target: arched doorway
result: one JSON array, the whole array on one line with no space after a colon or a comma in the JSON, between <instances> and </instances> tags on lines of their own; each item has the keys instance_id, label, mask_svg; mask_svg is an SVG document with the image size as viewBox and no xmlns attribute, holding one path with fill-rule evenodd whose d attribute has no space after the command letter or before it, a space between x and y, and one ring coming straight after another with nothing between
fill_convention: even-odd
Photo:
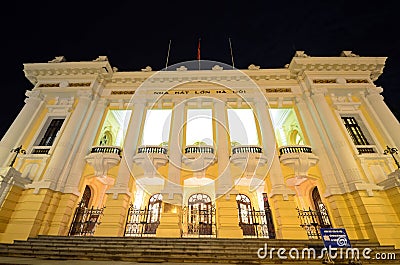
<instances>
[{"instance_id":1,"label":"arched doorway","mask_svg":"<svg viewBox=\"0 0 400 265\"><path fill-rule=\"evenodd\" d=\"M317 187L314 187L311 192L311 206L308 210L306 209L301 209L297 208L298 213L298 217L300 220L300 226L306 230L308 238L313 239L320 239L321 237L320 228L330 228L332 227L328 212L325 206L322 201L320 194Z\"/></svg>"},{"instance_id":2,"label":"arched doorway","mask_svg":"<svg viewBox=\"0 0 400 265\"><path fill-rule=\"evenodd\" d=\"M255 210L252 206L250 198L244 194L238 194L236 197L238 207L239 225L243 232L243 237L254 237L271 238L275 238L275 233L273 224L272 220L272 216L269 208L269 203L267 208L265 204L269 202L264 201L264 210ZM267 213L266 210L269 210Z\"/></svg>"},{"instance_id":3,"label":"arched doorway","mask_svg":"<svg viewBox=\"0 0 400 265\"><path fill-rule=\"evenodd\" d=\"M72 221L68 236L78 236L93 235L95 231L96 226L101 223L99 221L100 217L103 213L104 208L97 209L93 208L94 207L89 208L92 197L92 192L90 186L86 185L80 202L79 202L78 206L75 211L73 220Z\"/></svg>"},{"instance_id":4,"label":"arched doorway","mask_svg":"<svg viewBox=\"0 0 400 265\"><path fill-rule=\"evenodd\" d=\"M201 193L197 193L190 196L188 200L188 207L185 206L183 210L184 235L182 236L216 236L215 208L209 195Z\"/></svg>"},{"instance_id":5,"label":"arched doorway","mask_svg":"<svg viewBox=\"0 0 400 265\"><path fill-rule=\"evenodd\" d=\"M317 187L313 187L315 188L312 191L312 199L314 206L318 219L319 226L322 228L330 228L332 227L328 212L326 208L326 207L322 201L319 191Z\"/></svg>"},{"instance_id":6,"label":"arched doorway","mask_svg":"<svg viewBox=\"0 0 400 265\"><path fill-rule=\"evenodd\" d=\"M162 206L162 194L158 193L150 196L147 206L143 209L136 209L132 203L129 208L126 223L125 229L124 236L134 236L138 237L149 236L155 236L158 226L160 222L160 218Z\"/></svg>"}]
</instances>

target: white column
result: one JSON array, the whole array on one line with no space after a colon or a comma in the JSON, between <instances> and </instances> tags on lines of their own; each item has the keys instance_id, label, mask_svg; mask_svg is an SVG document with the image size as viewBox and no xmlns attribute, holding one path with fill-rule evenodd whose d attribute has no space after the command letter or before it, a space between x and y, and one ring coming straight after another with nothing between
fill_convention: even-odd
<instances>
[{"instance_id":1,"label":"white column","mask_svg":"<svg viewBox=\"0 0 400 265\"><path fill-rule=\"evenodd\" d=\"M78 193L78 188L79 184L84 168L86 164L85 156L89 153L94 141L100 125L101 120L105 110L108 105L108 101L102 98L97 104L85 133L82 140L71 167L71 169L67 176L67 178L59 181L57 189L63 192L68 193Z\"/></svg>"},{"instance_id":2,"label":"white column","mask_svg":"<svg viewBox=\"0 0 400 265\"><path fill-rule=\"evenodd\" d=\"M185 103L181 102L182 103L175 103L172 113L171 132L169 138L169 158L168 175L168 179L165 184L164 188L163 193L168 193L168 199L172 200L175 194L182 194L182 189L180 181L182 165L183 133L183 129L185 114Z\"/></svg>"},{"instance_id":3,"label":"white column","mask_svg":"<svg viewBox=\"0 0 400 265\"><path fill-rule=\"evenodd\" d=\"M229 131L227 116L226 103L219 100L214 103L214 116L216 123L216 142L217 146L216 147L218 162L218 177L216 181L216 197L227 194L234 186L234 181L231 174L230 167L230 163L229 156L230 156L228 135Z\"/></svg>"},{"instance_id":4,"label":"white column","mask_svg":"<svg viewBox=\"0 0 400 265\"><path fill-rule=\"evenodd\" d=\"M117 198L118 194L126 194L130 195L129 186L129 182L131 174L131 170L130 170L133 165L133 157L137 151L139 141L140 133L143 128L142 127L144 113L146 106L146 102L134 102L133 105L133 112L130 118L129 127L126 133L124 140L123 148L122 157L119 168L118 175L115 185L106 192L110 194L114 194L114 198Z\"/></svg>"},{"instance_id":5,"label":"white column","mask_svg":"<svg viewBox=\"0 0 400 265\"><path fill-rule=\"evenodd\" d=\"M55 148L46 171L42 179L42 185L39 185L39 188L49 188L54 189L60 175L64 167L66 160L66 156L68 156L71 150L81 125L89 106L92 96L91 91L79 91L78 94L79 99L77 104L70 118L67 123Z\"/></svg>"},{"instance_id":6,"label":"white column","mask_svg":"<svg viewBox=\"0 0 400 265\"><path fill-rule=\"evenodd\" d=\"M323 93L318 91L318 92L313 94L311 97L318 111L318 113L325 128L334 151L343 171L345 177L348 184L352 184L363 183L362 177L357 165L354 159L352 150L349 147L345 137L334 116L331 109L326 101L325 97Z\"/></svg>"},{"instance_id":7,"label":"white column","mask_svg":"<svg viewBox=\"0 0 400 265\"><path fill-rule=\"evenodd\" d=\"M335 194L339 192L338 182L333 168L331 164L328 156L324 148L324 146L316 126L313 121L311 114L306 105L305 101L302 98L298 97L296 99L296 105L300 114L302 123L306 129L307 134L309 137L312 148L313 153L319 157L319 167L321 171L322 176L327 189L326 191L326 195Z\"/></svg>"},{"instance_id":8,"label":"white column","mask_svg":"<svg viewBox=\"0 0 400 265\"><path fill-rule=\"evenodd\" d=\"M263 151L267 157L267 164L271 163L271 167L269 171L270 179L272 187L270 194L270 196L278 194L282 194L286 199L288 194L294 193L286 187L283 176L276 148L275 134L270 114L267 111L267 105L265 101L257 99L255 99L255 106L256 114L259 124L261 132L261 139Z\"/></svg>"},{"instance_id":9,"label":"white column","mask_svg":"<svg viewBox=\"0 0 400 265\"><path fill-rule=\"evenodd\" d=\"M10 156L10 150L22 144L18 142L21 138L21 134L26 131L27 126L29 126L32 121L36 116L35 114L40 107L43 102L43 97L40 93L40 91L28 91L24 94L29 98L25 99L25 104L24 106L0 142L0 166L8 166L9 162L8 159Z\"/></svg>"},{"instance_id":10,"label":"white column","mask_svg":"<svg viewBox=\"0 0 400 265\"><path fill-rule=\"evenodd\" d=\"M377 92L379 91L370 91L369 95L365 96L370 103L376 113L385 127L389 134L393 140L397 148L400 148L400 124L389 108L384 101L384 97Z\"/></svg>"}]
</instances>

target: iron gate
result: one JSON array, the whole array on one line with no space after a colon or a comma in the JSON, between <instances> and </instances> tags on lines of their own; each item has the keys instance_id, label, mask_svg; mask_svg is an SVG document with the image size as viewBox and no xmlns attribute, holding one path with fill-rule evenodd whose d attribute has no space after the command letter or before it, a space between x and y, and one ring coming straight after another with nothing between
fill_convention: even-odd
<instances>
[{"instance_id":1,"label":"iron gate","mask_svg":"<svg viewBox=\"0 0 400 265\"><path fill-rule=\"evenodd\" d=\"M300 226L304 228L306 231L309 239L321 239L320 228L330 228L332 227L330 219L327 211L324 205L320 204L318 210L312 210L310 207L308 210L296 208L298 212L298 217L300 220Z\"/></svg>"},{"instance_id":2,"label":"iron gate","mask_svg":"<svg viewBox=\"0 0 400 265\"><path fill-rule=\"evenodd\" d=\"M97 226L101 223L100 220L101 215L103 215L103 211L105 207L101 208L87 208L85 200L81 200L81 201L75 211L74 217L68 234L70 236L82 236L93 235Z\"/></svg>"},{"instance_id":3,"label":"iron gate","mask_svg":"<svg viewBox=\"0 0 400 265\"><path fill-rule=\"evenodd\" d=\"M190 207L184 206L182 209L182 222L183 226L182 237L216 237L216 222L215 218L216 214L215 206L210 204L210 207L204 209L200 209L196 207Z\"/></svg>"},{"instance_id":4,"label":"iron gate","mask_svg":"<svg viewBox=\"0 0 400 265\"><path fill-rule=\"evenodd\" d=\"M131 204L129 208L125 227L124 236L139 237L148 237L156 235L156 231L160 222L159 221L159 215L154 212L154 211L147 208L141 209L137 209Z\"/></svg>"},{"instance_id":5,"label":"iron gate","mask_svg":"<svg viewBox=\"0 0 400 265\"><path fill-rule=\"evenodd\" d=\"M216 237L216 230L215 205L212 204L211 198L206 194L198 193L190 196L188 200L188 206L183 206L182 211L182 237Z\"/></svg>"},{"instance_id":6,"label":"iron gate","mask_svg":"<svg viewBox=\"0 0 400 265\"><path fill-rule=\"evenodd\" d=\"M243 236L246 237L269 238L274 238L275 236L269 233L270 227L266 212L262 210L257 211L253 208L252 210L248 211L239 210L239 225L243 231Z\"/></svg>"}]
</instances>

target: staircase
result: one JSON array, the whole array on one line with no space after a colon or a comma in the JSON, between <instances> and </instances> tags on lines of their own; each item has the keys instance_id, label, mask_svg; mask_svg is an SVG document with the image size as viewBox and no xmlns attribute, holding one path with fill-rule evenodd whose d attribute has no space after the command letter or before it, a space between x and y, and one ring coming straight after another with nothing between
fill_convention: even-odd
<instances>
[{"instance_id":1,"label":"staircase","mask_svg":"<svg viewBox=\"0 0 400 265\"><path fill-rule=\"evenodd\" d=\"M301 259L301 250L305 248L315 248L318 256L323 247L322 240L282 240L260 239L234 239L200 238L143 238L121 237L75 237L53 236L39 236L21 240L17 240L12 244L0 244L0 256L38 258L60 260L105 260L139 262L207 263L255 264L272 263L281 263L304 264L312 262L320 262L322 259ZM370 256L374 257L375 253L395 253L398 261L400 257L400 250L390 246L382 246L377 243L372 243L366 240L352 241L352 247L362 250L368 247L372 249ZM268 256L264 259L260 259L257 254L258 249L263 247L267 244ZM290 248L297 248L300 252L300 259L290 259L289 254ZM278 248L285 248L288 259L284 260L278 258L277 253ZM378 263L376 259L364 260L360 253L360 258L363 264ZM395 263L395 260L385 260L385 264ZM275 248L271 259L268 251Z\"/></svg>"}]
</instances>

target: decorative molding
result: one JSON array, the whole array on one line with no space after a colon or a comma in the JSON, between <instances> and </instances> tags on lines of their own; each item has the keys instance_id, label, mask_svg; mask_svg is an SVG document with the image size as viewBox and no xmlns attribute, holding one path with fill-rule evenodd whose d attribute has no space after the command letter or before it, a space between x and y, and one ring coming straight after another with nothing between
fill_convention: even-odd
<instances>
[{"instance_id":1,"label":"decorative molding","mask_svg":"<svg viewBox=\"0 0 400 265\"><path fill-rule=\"evenodd\" d=\"M141 69L142 72L151 72L152 71L152 67L148 66L144 67L146 68Z\"/></svg>"},{"instance_id":2,"label":"decorative molding","mask_svg":"<svg viewBox=\"0 0 400 265\"><path fill-rule=\"evenodd\" d=\"M135 90L112 90L111 93L111 95L131 95L135 93Z\"/></svg>"},{"instance_id":3,"label":"decorative molding","mask_svg":"<svg viewBox=\"0 0 400 265\"><path fill-rule=\"evenodd\" d=\"M321 84L332 83L336 83L336 79L313 79L313 83L316 84Z\"/></svg>"},{"instance_id":4,"label":"decorative molding","mask_svg":"<svg viewBox=\"0 0 400 265\"><path fill-rule=\"evenodd\" d=\"M49 105L47 105L48 111L48 112L52 114L57 113L65 115L72 110L72 107L74 103L74 97L55 97L55 104Z\"/></svg>"},{"instance_id":5,"label":"decorative molding","mask_svg":"<svg viewBox=\"0 0 400 265\"><path fill-rule=\"evenodd\" d=\"M108 176L107 175L107 173L109 169L115 166L120 162L121 158L119 154L111 153L91 153L85 157L85 160L94 168L95 172L95 176L100 177Z\"/></svg>"},{"instance_id":6,"label":"decorative molding","mask_svg":"<svg viewBox=\"0 0 400 265\"><path fill-rule=\"evenodd\" d=\"M251 64L248 66L248 70L260 70L260 66L254 65L255 64Z\"/></svg>"},{"instance_id":7,"label":"decorative molding","mask_svg":"<svg viewBox=\"0 0 400 265\"><path fill-rule=\"evenodd\" d=\"M66 58L63 56L57 56L52 60L48 61L48 63L57 63L66 62Z\"/></svg>"},{"instance_id":8,"label":"decorative molding","mask_svg":"<svg viewBox=\"0 0 400 265\"><path fill-rule=\"evenodd\" d=\"M288 93L292 92L292 89L290 88L267 88L265 89L266 93Z\"/></svg>"},{"instance_id":9,"label":"decorative molding","mask_svg":"<svg viewBox=\"0 0 400 265\"><path fill-rule=\"evenodd\" d=\"M346 83L368 83L370 82L366 79L346 79Z\"/></svg>"},{"instance_id":10,"label":"decorative molding","mask_svg":"<svg viewBox=\"0 0 400 265\"><path fill-rule=\"evenodd\" d=\"M219 71L223 70L223 67L219 65L214 65L212 68L213 71Z\"/></svg>"},{"instance_id":11,"label":"decorative molding","mask_svg":"<svg viewBox=\"0 0 400 265\"><path fill-rule=\"evenodd\" d=\"M38 86L39 87L60 87L60 83L43 83Z\"/></svg>"},{"instance_id":12,"label":"decorative molding","mask_svg":"<svg viewBox=\"0 0 400 265\"><path fill-rule=\"evenodd\" d=\"M356 102L352 99L352 95L350 93L345 96L336 96L333 92L330 96L332 101L332 103L337 110L342 111L353 111L358 110L361 104L361 102Z\"/></svg>"}]
</instances>

